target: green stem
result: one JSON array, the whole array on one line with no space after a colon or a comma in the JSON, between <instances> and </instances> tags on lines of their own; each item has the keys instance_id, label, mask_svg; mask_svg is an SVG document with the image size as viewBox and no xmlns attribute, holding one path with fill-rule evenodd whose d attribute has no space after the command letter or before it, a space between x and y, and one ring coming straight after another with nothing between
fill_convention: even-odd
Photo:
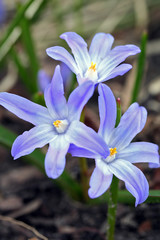
<instances>
[{"instance_id":1,"label":"green stem","mask_svg":"<svg viewBox=\"0 0 160 240\"><path fill-rule=\"evenodd\" d=\"M116 214L118 198L118 187L119 179L114 176L113 177L109 192L108 207L108 218L107 235L107 240L114 240L115 225L116 221ZM121 107L120 98L118 98L117 101L117 116L116 123L115 127L117 127L120 121L121 115Z\"/></svg>"},{"instance_id":2,"label":"green stem","mask_svg":"<svg viewBox=\"0 0 160 240\"><path fill-rule=\"evenodd\" d=\"M114 176L113 177L109 192L108 211L108 222L107 235L107 239L110 240L114 240L115 225L116 221L116 211L117 207L118 193L118 187L119 179Z\"/></svg>"}]
</instances>

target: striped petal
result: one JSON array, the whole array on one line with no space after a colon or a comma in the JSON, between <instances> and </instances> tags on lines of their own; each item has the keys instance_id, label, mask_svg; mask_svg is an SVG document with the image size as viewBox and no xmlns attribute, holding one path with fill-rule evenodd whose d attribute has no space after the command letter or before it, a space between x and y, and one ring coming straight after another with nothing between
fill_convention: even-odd
<instances>
[{"instance_id":1,"label":"striped petal","mask_svg":"<svg viewBox=\"0 0 160 240\"><path fill-rule=\"evenodd\" d=\"M65 32L59 37L65 40L71 49L78 67L79 69L80 74L83 75L86 71L90 65L91 63L91 62L87 47L87 44L81 36L74 32Z\"/></svg>"},{"instance_id":2,"label":"striped petal","mask_svg":"<svg viewBox=\"0 0 160 240\"><path fill-rule=\"evenodd\" d=\"M36 148L40 148L44 146L50 142L57 137L57 134L56 134L52 125L43 124L35 127L28 131L26 131L21 135L18 136L14 142L12 146L12 151L11 149L12 156L16 159L22 156L27 155L34 151Z\"/></svg>"},{"instance_id":3,"label":"striped petal","mask_svg":"<svg viewBox=\"0 0 160 240\"><path fill-rule=\"evenodd\" d=\"M60 71L60 66L57 66L54 73L51 84L50 84L46 87L44 95L46 104L49 111L53 119L65 119L68 115L68 109L65 97L64 98L64 93L63 80Z\"/></svg>"},{"instance_id":4,"label":"striped petal","mask_svg":"<svg viewBox=\"0 0 160 240\"><path fill-rule=\"evenodd\" d=\"M47 108L44 107L38 104L34 103L29 100L11 93L2 92L1 94L0 92L0 105L1 105L14 114L20 118L31 123L35 125L37 125L45 123L50 123L51 121L51 117L47 109Z\"/></svg>"}]
</instances>

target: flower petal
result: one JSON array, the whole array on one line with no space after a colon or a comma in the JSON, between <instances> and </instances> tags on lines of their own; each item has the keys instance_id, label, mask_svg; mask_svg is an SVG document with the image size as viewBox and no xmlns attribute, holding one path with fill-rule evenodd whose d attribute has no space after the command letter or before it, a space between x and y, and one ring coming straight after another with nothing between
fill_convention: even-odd
<instances>
[{"instance_id":1,"label":"flower petal","mask_svg":"<svg viewBox=\"0 0 160 240\"><path fill-rule=\"evenodd\" d=\"M104 138L107 143L108 141L108 139L111 132L115 126L116 120L117 110L115 98L111 90L107 85L103 84L99 84L98 88L99 96L98 100L99 106L100 121L100 125L98 133Z\"/></svg>"},{"instance_id":2,"label":"flower petal","mask_svg":"<svg viewBox=\"0 0 160 240\"><path fill-rule=\"evenodd\" d=\"M100 157L100 155L92 152L83 148L78 147L73 144L70 144L70 146L68 152L72 154L72 156L79 157L81 157L92 158L92 159Z\"/></svg>"},{"instance_id":3,"label":"flower petal","mask_svg":"<svg viewBox=\"0 0 160 240\"><path fill-rule=\"evenodd\" d=\"M113 129L112 134L111 132L109 143L110 141L110 147L116 147L118 152L120 150L121 150L128 146L131 141L143 128L146 122L147 116L147 112L145 108L138 105L138 103L133 103L124 114L121 118L120 122L117 128Z\"/></svg>"},{"instance_id":4,"label":"flower petal","mask_svg":"<svg viewBox=\"0 0 160 240\"><path fill-rule=\"evenodd\" d=\"M45 158L45 169L48 176L49 177L55 179L59 177L62 173L64 170L66 161L66 157L65 157L68 151L69 145L69 143L65 140L64 135L59 135L54 141L50 142L48 151Z\"/></svg>"},{"instance_id":5,"label":"flower petal","mask_svg":"<svg viewBox=\"0 0 160 240\"><path fill-rule=\"evenodd\" d=\"M91 63L90 57L87 48L87 44L81 36L74 32L64 32L60 37L60 38L65 40L71 49L77 64L79 69L79 71L81 74L82 75L86 72Z\"/></svg>"},{"instance_id":6,"label":"flower petal","mask_svg":"<svg viewBox=\"0 0 160 240\"><path fill-rule=\"evenodd\" d=\"M159 168L160 166L160 161L158 164L154 163L149 163L149 168Z\"/></svg>"},{"instance_id":7,"label":"flower petal","mask_svg":"<svg viewBox=\"0 0 160 240\"><path fill-rule=\"evenodd\" d=\"M65 48L57 46L55 46L53 47L47 48L46 51L47 55L54 59L62 62L66 64L71 70L73 72L76 74L78 74L79 71L77 67L76 63L71 54L69 54L69 53Z\"/></svg>"},{"instance_id":8,"label":"flower petal","mask_svg":"<svg viewBox=\"0 0 160 240\"><path fill-rule=\"evenodd\" d=\"M109 187L112 181L113 174L108 172L108 174L106 175L103 174L101 170L97 167L96 167L93 172L90 179L90 184L89 182L90 187L88 193L90 198L96 198L102 195Z\"/></svg>"},{"instance_id":9,"label":"flower petal","mask_svg":"<svg viewBox=\"0 0 160 240\"><path fill-rule=\"evenodd\" d=\"M66 118L68 114L68 109L65 97L64 98L64 93L63 80L60 71L60 66L58 65L55 70L52 80L51 84L48 85L48 87L46 87L44 95L46 104L49 111L51 115L54 119L58 119L60 120Z\"/></svg>"},{"instance_id":10,"label":"flower petal","mask_svg":"<svg viewBox=\"0 0 160 240\"><path fill-rule=\"evenodd\" d=\"M129 162L121 159L116 160L118 161L113 161L109 166L110 171L118 178L125 182L126 187L129 192L136 198L135 206L145 201L147 198L149 194L149 186L147 180L141 170Z\"/></svg>"},{"instance_id":11,"label":"flower petal","mask_svg":"<svg viewBox=\"0 0 160 240\"><path fill-rule=\"evenodd\" d=\"M26 131L21 135L18 136L14 142L12 146L12 151L11 149L12 156L16 159L22 156L27 155L34 151L36 148L40 148L47 144L51 141L57 137L52 125L43 124L35 127L28 131Z\"/></svg>"},{"instance_id":12,"label":"flower petal","mask_svg":"<svg viewBox=\"0 0 160 240\"><path fill-rule=\"evenodd\" d=\"M110 154L109 148L102 138L92 129L88 127L84 124L78 121L73 121L70 126L70 127L67 132L67 136L66 137L70 143L72 143L78 147L83 148L92 152L95 153L101 157L101 156L105 158Z\"/></svg>"},{"instance_id":13,"label":"flower petal","mask_svg":"<svg viewBox=\"0 0 160 240\"><path fill-rule=\"evenodd\" d=\"M82 110L85 105L93 94L94 90L94 83L91 81L87 81L76 88L70 95L68 101L68 107L69 115L71 120L79 120Z\"/></svg>"},{"instance_id":14,"label":"flower petal","mask_svg":"<svg viewBox=\"0 0 160 240\"><path fill-rule=\"evenodd\" d=\"M107 54L110 50L114 41L114 39L112 35L111 34L101 33L97 33L93 38L90 47L89 52L91 59L91 61L97 65L105 58Z\"/></svg>"},{"instance_id":15,"label":"flower petal","mask_svg":"<svg viewBox=\"0 0 160 240\"><path fill-rule=\"evenodd\" d=\"M121 76L128 72L132 67L130 64L120 64L120 65L112 70L109 74L110 75L103 75L99 80L98 78L98 82L101 82L106 81L115 77L116 77L120 75Z\"/></svg>"},{"instance_id":16,"label":"flower petal","mask_svg":"<svg viewBox=\"0 0 160 240\"><path fill-rule=\"evenodd\" d=\"M152 143L144 142L136 142L129 144L129 146L124 149L119 152L121 153L117 153L117 158L123 159L128 161L132 163L145 162L147 162L156 164L160 163L159 162L158 145Z\"/></svg>"},{"instance_id":17,"label":"flower petal","mask_svg":"<svg viewBox=\"0 0 160 240\"><path fill-rule=\"evenodd\" d=\"M123 46L118 46L113 49L109 52L107 56L101 63L98 68L99 78L105 77L104 78L110 74L114 68L115 68L121 63L129 56L134 55L140 52L140 48L134 45L125 45Z\"/></svg>"},{"instance_id":18,"label":"flower petal","mask_svg":"<svg viewBox=\"0 0 160 240\"><path fill-rule=\"evenodd\" d=\"M20 118L33 124L36 125L44 123L48 123L51 121L51 117L47 109L47 108L44 107L38 104L34 103L29 100L11 93L1 92L0 95L0 105L1 105L14 114Z\"/></svg>"}]
</instances>

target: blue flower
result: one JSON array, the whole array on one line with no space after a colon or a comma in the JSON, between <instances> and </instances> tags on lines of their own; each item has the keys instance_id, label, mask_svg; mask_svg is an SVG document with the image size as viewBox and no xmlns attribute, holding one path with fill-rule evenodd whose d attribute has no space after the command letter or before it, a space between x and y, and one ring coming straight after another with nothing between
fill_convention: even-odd
<instances>
[{"instance_id":1,"label":"blue flower","mask_svg":"<svg viewBox=\"0 0 160 240\"><path fill-rule=\"evenodd\" d=\"M60 176L64 169L65 165L65 156L69 149L70 143L74 144L79 147L92 151L101 155L107 157L109 153L108 147L102 138L96 132L79 121L80 115L83 108L91 96L94 89L92 82L87 82L75 89L70 95L67 104L64 95L63 84L63 80L60 73L60 67L57 66L51 83L46 87L44 95L47 108L32 102L26 99L16 95L4 92L0 93L0 104L20 118L29 122L36 126L30 130L25 132L21 135L17 137L13 144L11 153L14 158L15 159L31 153L36 148L40 148L49 143L49 147L45 159L45 169L48 176L52 178L56 178Z\"/></svg>"},{"instance_id":2,"label":"blue flower","mask_svg":"<svg viewBox=\"0 0 160 240\"><path fill-rule=\"evenodd\" d=\"M114 39L112 35L103 33L97 33L94 37L91 43L89 50L89 52L87 48L87 44L82 37L74 32L65 32L60 37L65 40L71 49L74 56L74 59L65 48L57 46L51 47L46 50L47 54L52 58L63 62L77 75L77 79L80 84L88 80L92 81L96 84L110 79L115 77L119 75L122 75L129 71L132 67L130 64L120 64L129 56L134 55L140 52L139 46L131 45L117 46L111 50Z\"/></svg>"},{"instance_id":3,"label":"blue flower","mask_svg":"<svg viewBox=\"0 0 160 240\"><path fill-rule=\"evenodd\" d=\"M131 163L146 162L158 164L159 162L158 145L146 142L135 142L131 143L131 141L143 128L146 122L147 117L147 113L145 108L138 105L138 103L133 103L129 108L124 114L121 119L119 124L115 129L116 115L116 102L113 94L109 87L103 84L100 84L98 89L99 93L99 102L100 122L99 135L101 135L107 144L110 150L110 155L106 158L100 157L96 157L95 161L96 165L91 177L90 182L89 196L92 198L98 197L104 193L109 187L112 181L113 174L118 178L124 181L127 189L136 199L135 205L139 204L145 201L148 196L149 192L149 188L148 183L146 179L141 170L136 167ZM94 153L82 149L76 148L71 144L70 151L73 155L80 156L86 154L89 158L94 158Z\"/></svg>"}]
</instances>

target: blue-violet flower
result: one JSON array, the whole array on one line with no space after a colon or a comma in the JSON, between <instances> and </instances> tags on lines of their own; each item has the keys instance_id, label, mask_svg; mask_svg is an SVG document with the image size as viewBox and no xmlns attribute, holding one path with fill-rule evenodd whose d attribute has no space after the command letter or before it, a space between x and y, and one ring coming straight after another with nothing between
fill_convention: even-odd
<instances>
[{"instance_id":1,"label":"blue-violet flower","mask_svg":"<svg viewBox=\"0 0 160 240\"><path fill-rule=\"evenodd\" d=\"M69 149L70 143L74 144L79 147L87 149L87 150L96 152L105 158L109 155L109 151L108 147L101 136L99 136L96 132L79 121L80 115L83 108L94 91L92 82L87 82L76 88L70 95L67 104L64 96L63 81L60 71L60 67L57 66L51 83L46 87L44 95L47 108L32 102L22 97L9 93L4 92L0 93L0 104L20 118L29 122L36 126L30 130L25 132L21 135L17 137L13 144L11 153L14 158L15 159L31 153L36 148L40 148L49 143L49 147L45 159L45 169L48 176L52 178L58 178L63 171L65 166L65 156Z\"/></svg>"},{"instance_id":2,"label":"blue-violet flower","mask_svg":"<svg viewBox=\"0 0 160 240\"><path fill-rule=\"evenodd\" d=\"M127 189L136 199L135 205L139 204L145 201L148 196L149 192L149 186L147 181L142 171L131 163L146 162L158 164L159 162L158 145L146 142L135 142L131 143L131 141L143 128L146 122L147 116L147 112L145 108L138 105L138 103L133 103L124 114L121 119L119 124L115 129L116 117L116 102L113 94L109 87L101 83L98 88L99 94L99 104L100 120L99 135L101 135L107 144L110 150L110 155L106 158L100 157L96 157L95 161L96 165L91 177L90 182L89 196L92 198L95 198L103 194L109 187L112 181L113 174L118 178L124 181ZM71 144L70 151L73 155L79 156L84 155L84 151L86 151L85 155L93 159L95 154L85 150L76 148L73 144L72 146Z\"/></svg>"},{"instance_id":3,"label":"blue-violet flower","mask_svg":"<svg viewBox=\"0 0 160 240\"><path fill-rule=\"evenodd\" d=\"M51 47L46 50L47 54L52 58L63 62L76 74L79 85L80 84L88 80L92 81L96 84L110 79L115 77L119 75L122 75L129 71L132 67L130 64L124 64L126 63L120 64L129 56L134 55L140 52L139 46L131 45L117 46L111 50L112 45L114 40L113 36L110 34L101 33L97 33L92 40L89 50L89 52L87 48L87 44L81 36L74 32L65 32L59 37L65 40L71 49L74 56L74 59L72 56L65 48L58 46Z\"/></svg>"}]
</instances>

